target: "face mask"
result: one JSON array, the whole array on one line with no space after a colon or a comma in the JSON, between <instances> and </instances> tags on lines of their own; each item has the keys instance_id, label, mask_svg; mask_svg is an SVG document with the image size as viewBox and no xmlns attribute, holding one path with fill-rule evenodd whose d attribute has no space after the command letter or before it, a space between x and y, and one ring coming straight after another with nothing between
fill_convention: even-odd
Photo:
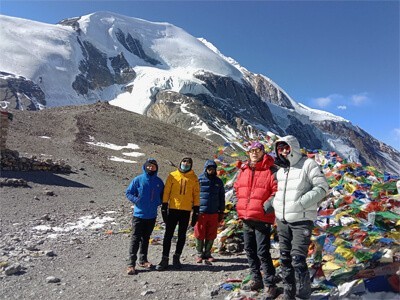
<instances>
[{"instance_id":1,"label":"face mask","mask_svg":"<svg viewBox=\"0 0 400 300\"><path fill-rule=\"evenodd\" d=\"M190 170L191 169L191 165L188 165L181 163L180 168L183 172L186 172Z\"/></svg>"},{"instance_id":2,"label":"face mask","mask_svg":"<svg viewBox=\"0 0 400 300\"><path fill-rule=\"evenodd\" d=\"M215 177L216 175L216 169L214 168L210 169L212 168L207 168L206 172L208 177Z\"/></svg>"},{"instance_id":3,"label":"face mask","mask_svg":"<svg viewBox=\"0 0 400 300\"><path fill-rule=\"evenodd\" d=\"M156 172L157 171L151 171L153 170L146 169L146 173L150 176L154 175Z\"/></svg>"}]
</instances>

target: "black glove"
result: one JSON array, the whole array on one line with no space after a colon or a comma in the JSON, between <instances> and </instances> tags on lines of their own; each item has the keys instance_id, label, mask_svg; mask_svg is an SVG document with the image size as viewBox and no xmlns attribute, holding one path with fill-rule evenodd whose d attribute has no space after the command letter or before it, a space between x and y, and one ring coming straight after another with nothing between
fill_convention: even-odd
<instances>
[{"instance_id":1,"label":"black glove","mask_svg":"<svg viewBox=\"0 0 400 300\"><path fill-rule=\"evenodd\" d=\"M191 226L194 227L197 222L199 214L199 206L194 206L193 209L192 217L191 222Z\"/></svg>"},{"instance_id":2,"label":"black glove","mask_svg":"<svg viewBox=\"0 0 400 300\"><path fill-rule=\"evenodd\" d=\"M168 218L168 203L162 203L161 211L163 222L166 223Z\"/></svg>"},{"instance_id":3,"label":"black glove","mask_svg":"<svg viewBox=\"0 0 400 300\"><path fill-rule=\"evenodd\" d=\"M218 216L218 222L220 223L224 218L224 213L219 213Z\"/></svg>"},{"instance_id":4,"label":"black glove","mask_svg":"<svg viewBox=\"0 0 400 300\"><path fill-rule=\"evenodd\" d=\"M263 209L264 207L264 212L267 213L274 213L274 209L272 204L272 200L264 202Z\"/></svg>"}]
</instances>

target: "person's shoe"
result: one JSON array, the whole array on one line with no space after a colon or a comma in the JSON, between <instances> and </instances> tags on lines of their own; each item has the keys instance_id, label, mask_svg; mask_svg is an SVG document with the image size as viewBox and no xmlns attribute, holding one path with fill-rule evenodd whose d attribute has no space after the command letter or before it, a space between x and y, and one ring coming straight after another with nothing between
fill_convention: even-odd
<instances>
[{"instance_id":1,"label":"person's shoe","mask_svg":"<svg viewBox=\"0 0 400 300\"><path fill-rule=\"evenodd\" d=\"M162 257L162 259L160 263L156 266L156 270L159 271L163 271L167 269L169 264L169 258L167 257Z\"/></svg>"},{"instance_id":2,"label":"person's shoe","mask_svg":"<svg viewBox=\"0 0 400 300\"><path fill-rule=\"evenodd\" d=\"M203 260L204 259L200 256L197 256L196 259L196 263L201 264Z\"/></svg>"},{"instance_id":3,"label":"person's shoe","mask_svg":"<svg viewBox=\"0 0 400 300\"><path fill-rule=\"evenodd\" d=\"M215 258L210 255L207 259L207 261L213 263L211 262L215 262Z\"/></svg>"},{"instance_id":4,"label":"person's shoe","mask_svg":"<svg viewBox=\"0 0 400 300\"><path fill-rule=\"evenodd\" d=\"M129 266L127 270L127 275L135 275L136 273L136 271L134 267L133 266Z\"/></svg>"},{"instance_id":5,"label":"person's shoe","mask_svg":"<svg viewBox=\"0 0 400 300\"><path fill-rule=\"evenodd\" d=\"M270 300L275 299L275 298L277 295L277 287L275 286L268 286L264 288L264 294L265 296L264 300Z\"/></svg>"},{"instance_id":6,"label":"person's shoe","mask_svg":"<svg viewBox=\"0 0 400 300\"><path fill-rule=\"evenodd\" d=\"M173 257L173 267L176 269L181 269L182 267L182 265L180 261L180 256L175 254Z\"/></svg>"},{"instance_id":7,"label":"person's shoe","mask_svg":"<svg viewBox=\"0 0 400 300\"><path fill-rule=\"evenodd\" d=\"M150 269L154 266L149 262L141 262L143 263L139 263L138 266L139 266L146 269Z\"/></svg>"},{"instance_id":8,"label":"person's shoe","mask_svg":"<svg viewBox=\"0 0 400 300\"><path fill-rule=\"evenodd\" d=\"M208 261L210 260L204 259L204 264L208 265L212 265L212 262Z\"/></svg>"},{"instance_id":9,"label":"person's shoe","mask_svg":"<svg viewBox=\"0 0 400 300\"><path fill-rule=\"evenodd\" d=\"M263 284L262 281L256 281L250 280L247 284L243 285L241 289L247 291L257 291L263 288Z\"/></svg>"}]
</instances>

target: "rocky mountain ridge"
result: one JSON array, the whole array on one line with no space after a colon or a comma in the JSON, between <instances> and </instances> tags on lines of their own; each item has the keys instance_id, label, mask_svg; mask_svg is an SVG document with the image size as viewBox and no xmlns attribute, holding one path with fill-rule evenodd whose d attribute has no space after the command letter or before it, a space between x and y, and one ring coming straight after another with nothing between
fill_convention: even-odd
<instances>
[{"instance_id":1,"label":"rocky mountain ridge","mask_svg":"<svg viewBox=\"0 0 400 300\"><path fill-rule=\"evenodd\" d=\"M16 68L6 64L0 65L0 102L7 104L9 109L20 109L35 110L50 106L85 104L101 101L108 101L112 104L137 112L187 130L218 143L235 140L242 136L254 138L269 131L279 136L291 134L299 138L302 146L308 149L321 149L338 152L340 156L398 174L400 169L400 152L384 144L350 122L339 117L312 119L309 111L290 98L285 91L264 75L254 74L220 53L204 40L199 41L180 29L166 23L154 23L106 12L100 12L86 16L64 20L54 27L45 28L56 35L60 31L60 41L53 42L69 53L67 62L57 48L43 56L41 65L35 65L36 71ZM12 35L16 29L8 24L19 24L17 19L1 16L6 22L7 34ZM63 71L56 83L49 76ZM50 38L48 33L43 33L42 42ZM6 59L13 60L12 53L7 53ZM183 47L189 47L190 51L183 52ZM28 52L26 60L30 61ZM57 89L58 84L63 89Z\"/></svg>"}]
</instances>

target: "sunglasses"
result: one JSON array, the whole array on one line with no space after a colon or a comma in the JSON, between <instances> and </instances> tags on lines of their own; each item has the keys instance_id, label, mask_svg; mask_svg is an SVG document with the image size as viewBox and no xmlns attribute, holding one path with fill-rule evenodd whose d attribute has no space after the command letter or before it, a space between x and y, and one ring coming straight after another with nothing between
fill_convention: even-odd
<instances>
[{"instance_id":1,"label":"sunglasses","mask_svg":"<svg viewBox=\"0 0 400 300\"><path fill-rule=\"evenodd\" d=\"M252 153L256 153L256 154L262 151L260 148L252 148L254 149L250 149L249 152Z\"/></svg>"},{"instance_id":2,"label":"sunglasses","mask_svg":"<svg viewBox=\"0 0 400 300\"><path fill-rule=\"evenodd\" d=\"M186 159L182 160L182 163L191 164L190 160Z\"/></svg>"},{"instance_id":3,"label":"sunglasses","mask_svg":"<svg viewBox=\"0 0 400 300\"><path fill-rule=\"evenodd\" d=\"M289 152L291 149L292 148L288 145L279 145L277 148L278 153L282 153L284 151Z\"/></svg>"}]
</instances>

